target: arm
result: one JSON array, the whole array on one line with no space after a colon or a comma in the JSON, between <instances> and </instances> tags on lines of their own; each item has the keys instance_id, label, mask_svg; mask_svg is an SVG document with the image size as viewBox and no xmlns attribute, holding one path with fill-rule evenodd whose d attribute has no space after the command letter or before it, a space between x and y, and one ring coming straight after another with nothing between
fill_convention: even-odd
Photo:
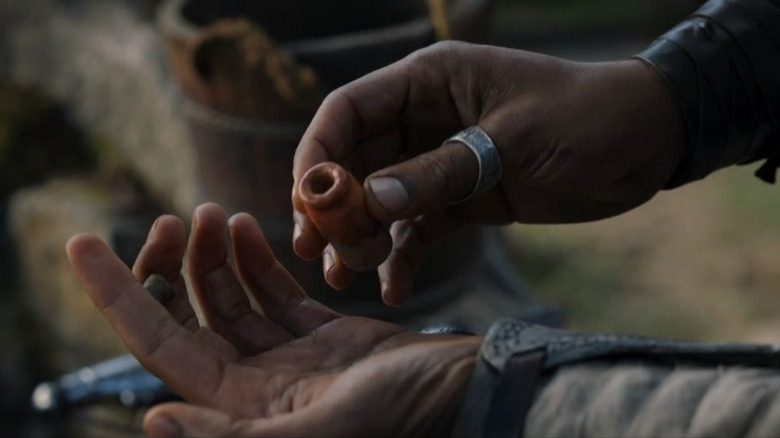
<instances>
[{"instance_id":1,"label":"arm","mask_svg":"<svg viewBox=\"0 0 780 438\"><path fill-rule=\"evenodd\" d=\"M180 219L167 215L157 219L132 271L95 236L82 235L71 238L66 249L74 270L93 301L141 363L188 402L158 405L146 415L145 427L152 436L442 436L448 433L481 340L476 336L418 334L379 320L344 316L310 299L274 257L253 217L241 213L227 221L224 210L212 203L196 208L189 238ZM153 273L161 274L173 288L173 297L161 304L140 284ZM199 302L204 321L202 326L188 300L188 287ZM187 283L180 273L184 256L187 260Z\"/></svg>"},{"instance_id":2,"label":"arm","mask_svg":"<svg viewBox=\"0 0 780 438\"><path fill-rule=\"evenodd\" d=\"M154 225L132 272L95 236L75 236L68 244L68 257L89 295L139 361L187 401L156 406L145 417L145 427L151 436L443 436L520 436L524 429L529 436L631 436L688 435L676 432L687 426L691 436L746 432L775 437L780 431L778 412L780 388L780 353L772 346L683 343L625 336L572 333L509 320L497 321L486 337L415 333L382 321L341 315L311 300L273 257L256 222L247 214L236 215L227 223L223 210L212 204L196 209L188 243L181 220L166 215ZM139 283L153 272L161 274L172 286L174 296L160 304ZM187 284L201 304L205 325L201 325L188 302ZM189 282L180 275L182 256L187 256ZM225 237L230 233L232 248Z\"/></svg>"},{"instance_id":3,"label":"arm","mask_svg":"<svg viewBox=\"0 0 780 438\"><path fill-rule=\"evenodd\" d=\"M299 145L294 164L295 250L302 258L317 259L327 243L307 218L297 189L305 171L324 161L338 161L363 180L369 213L390 228L394 248L378 270L385 300L397 304L410 293L413 275L430 246L466 223L506 224L511 222L560 223L590 221L617 215L643 204L661 190L699 179L721 167L767 158L758 175L771 182L780 159L779 128L780 108L780 7L777 0L713 0L632 60L602 63L576 63L515 50L455 43L438 44L336 90L324 101ZM453 133L477 124L493 139L503 164L503 176L498 185L465 203L458 202L474 187L478 172L474 157L463 145L439 145Z\"/></svg>"},{"instance_id":4,"label":"arm","mask_svg":"<svg viewBox=\"0 0 780 438\"><path fill-rule=\"evenodd\" d=\"M667 436L684 437L707 436L776 436L780 431L780 419L776 414L780 404L780 354L775 346L767 345L694 343L621 335L577 333L537 326L519 321L501 320L492 327L483 344L453 434L457 437L506 436L582 436Z\"/></svg>"}]
</instances>

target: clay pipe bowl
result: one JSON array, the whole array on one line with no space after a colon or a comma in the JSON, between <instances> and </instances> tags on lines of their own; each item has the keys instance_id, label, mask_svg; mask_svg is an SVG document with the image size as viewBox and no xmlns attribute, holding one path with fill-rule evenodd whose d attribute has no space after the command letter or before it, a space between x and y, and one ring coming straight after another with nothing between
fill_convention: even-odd
<instances>
[{"instance_id":1,"label":"clay pipe bowl","mask_svg":"<svg viewBox=\"0 0 780 438\"><path fill-rule=\"evenodd\" d=\"M306 172L299 185L299 195L308 216L322 236L330 242L346 266L356 271L373 269L383 262L389 254L392 247L392 243L387 228L372 218L369 214L362 186L357 181L354 176L337 163L327 162L318 164Z\"/></svg>"}]
</instances>

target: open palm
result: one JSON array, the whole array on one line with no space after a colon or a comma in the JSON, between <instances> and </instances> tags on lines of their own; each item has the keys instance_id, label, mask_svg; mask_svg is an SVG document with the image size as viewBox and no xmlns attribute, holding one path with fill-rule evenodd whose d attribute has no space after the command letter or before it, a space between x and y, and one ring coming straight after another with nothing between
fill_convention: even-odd
<instances>
[{"instance_id":1,"label":"open palm","mask_svg":"<svg viewBox=\"0 0 780 438\"><path fill-rule=\"evenodd\" d=\"M481 341L478 337L416 334L399 326L368 318L346 317L309 298L271 252L257 223L249 214L234 215L228 223L223 210L215 204L204 204L195 211L189 243L183 223L174 216L162 216L155 224L131 272L99 238L91 235L75 236L68 244L68 254L76 273L92 299L140 362L189 402L160 405L148 413L145 424L148 432L154 436L185 435L225 436L394 435L424 435L447 432ZM165 276L176 292L171 300L161 305L139 283L155 272ZM186 255L188 283L199 303L207 327L201 327L188 295L181 262Z\"/></svg>"}]
</instances>

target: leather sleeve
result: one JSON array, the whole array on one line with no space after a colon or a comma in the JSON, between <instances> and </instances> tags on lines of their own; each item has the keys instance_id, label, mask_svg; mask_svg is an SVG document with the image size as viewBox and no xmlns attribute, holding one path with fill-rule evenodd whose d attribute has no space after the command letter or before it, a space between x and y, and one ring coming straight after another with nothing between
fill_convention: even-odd
<instances>
[{"instance_id":1,"label":"leather sleeve","mask_svg":"<svg viewBox=\"0 0 780 438\"><path fill-rule=\"evenodd\" d=\"M495 323L486 336L452 432L454 437L592 436L709 436L718 431L717 435L740 436L746 431L766 436L780 436L780 346L686 342L622 335L577 333L506 319Z\"/></svg>"},{"instance_id":2,"label":"leather sleeve","mask_svg":"<svg viewBox=\"0 0 780 438\"><path fill-rule=\"evenodd\" d=\"M728 437L780 437L780 370L769 368L756 368L736 366L708 366L704 364L664 363L651 363L640 361L617 360L589 362L563 367L539 384L539 391L527 418L524 436L531 437Z\"/></svg>"},{"instance_id":3,"label":"leather sleeve","mask_svg":"<svg viewBox=\"0 0 780 438\"><path fill-rule=\"evenodd\" d=\"M780 0L710 0L691 16L655 41L636 57L650 64L667 82L685 122L688 147L687 157L666 188L671 188L700 179L719 168L767 159L756 175L768 182L774 182L776 169L780 163Z\"/></svg>"}]
</instances>

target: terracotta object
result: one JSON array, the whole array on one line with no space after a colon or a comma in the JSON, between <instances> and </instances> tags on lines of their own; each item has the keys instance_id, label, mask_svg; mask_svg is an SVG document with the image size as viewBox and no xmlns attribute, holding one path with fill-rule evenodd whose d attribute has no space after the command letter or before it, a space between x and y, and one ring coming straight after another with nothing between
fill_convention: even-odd
<instances>
[{"instance_id":1,"label":"terracotta object","mask_svg":"<svg viewBox=\"0 0 780 438\"><path fill-rule=\"evenodd\" d=\"M336 163L327 162L319 164L307 171L300 183L300 196L307 214L319 231L332 245L345 265L351 269L358 271L376 268L386 259L392 248L392 242L386 228L369 216L363 189L352 174Z\"/></svg>"}]
</instances>

